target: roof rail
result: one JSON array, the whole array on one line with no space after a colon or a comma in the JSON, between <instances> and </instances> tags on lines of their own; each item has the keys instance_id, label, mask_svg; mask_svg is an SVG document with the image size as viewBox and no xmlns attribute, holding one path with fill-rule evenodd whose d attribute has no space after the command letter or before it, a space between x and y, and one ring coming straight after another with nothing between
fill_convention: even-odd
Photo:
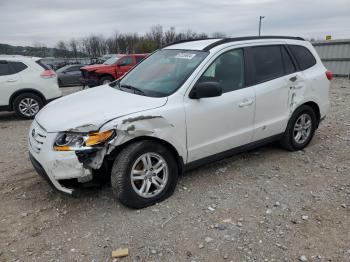
<instances>
[{"instance_id":1,"label":"roof rail","mask_svg":"<svg viewBox=\"0 0 350 262\"><path fill-rule=\"evenodd\" d=\"M300 37L282 36L249 36L247 37L243 37L229 38L225 38L211 44L204 48L203 51L208 51L213 48L217 46L225 43L242 41L249 40L269 39L286 39L301 40L305 41L306 40Z\"/></svg>"},{"instance_id":2,"label":"roof rail","mask_svg":"<svg viewBox=\"0 0 350 262\"><path fill-rule=\"evenodd\" d=\"M181 40L175 41L165 45L166 46L161 47L163 48L173 45L183 43L195 41L205 40L218 39L218 40L221 38L197 38L195 39L191 39Z\"/></svg>"}]
</instances>

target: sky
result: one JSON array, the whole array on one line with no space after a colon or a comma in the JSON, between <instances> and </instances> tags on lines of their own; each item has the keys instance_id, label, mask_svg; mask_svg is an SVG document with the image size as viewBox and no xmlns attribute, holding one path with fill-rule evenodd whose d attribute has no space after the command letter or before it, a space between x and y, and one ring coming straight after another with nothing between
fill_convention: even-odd
<instances>
[{"instance_id":1,"label":"sky","mask_svg":"<svg viewBox=\"0 0 350 262\"><path fill-rule=\"evenodd\" d=\"M106 37L110 36L115 32L134 32L142 34L150 30L152 26L159 24L163 26L164 30L174 27L178 32L190 30L210 34L218 31L223 32L232 37L254 35L258 35L259 16L266 16L262 21L262 35L282 35L299 36L309 38L324 39L326 35L332 35L332 39L339 39L350 38L350 0L194 0L98 0L0 0L0 42L15 45L35 45L39 44L54 47L59 40L65 41L74 38L85 37L93 34L102 35Z\"/></svg>"}]
</instances>

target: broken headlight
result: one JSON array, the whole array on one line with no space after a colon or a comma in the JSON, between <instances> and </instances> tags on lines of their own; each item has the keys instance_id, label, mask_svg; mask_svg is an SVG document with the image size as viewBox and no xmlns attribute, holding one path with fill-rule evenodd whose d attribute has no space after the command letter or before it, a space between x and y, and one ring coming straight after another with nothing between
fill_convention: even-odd
<instances>
[{"instance_id":1,"label":"broken headlight","mask_svg":"<svg viewBox=\"0 0 350 262\"><path fill-rule=\"evenodd\" d=\"M114 137L114 130L107 130L109 131L99 132L80 133L70 132L64 132L59 134L56 139L54 145L54 150L59 151L68 151L79 150L90 149L94 147L94 146L98 146L108 141Z\"/></svg>"}]
</instances>

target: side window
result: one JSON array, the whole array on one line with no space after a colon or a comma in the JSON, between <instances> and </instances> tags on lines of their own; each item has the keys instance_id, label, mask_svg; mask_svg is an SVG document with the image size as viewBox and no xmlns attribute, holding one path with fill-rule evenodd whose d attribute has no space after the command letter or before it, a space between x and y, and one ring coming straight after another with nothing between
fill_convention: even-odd
<instances>
[{"instance_id":1,"label":"side window","mask_svg":"<svg viewBox=\"0 0 350 262\"><path fill-rule=\"evenodd\" d=\"M127 57L122 58L118 64L122 64L124 66L129 66L133 64L132 57L129 56Z\"/></svg>"},{"instance_id":2,"label":"side window","mask_svg":"<svg viewBox=\"0 0 350 262\"><path fill-rule=\"evenodd\" d=\"M244 57L242 49L237 49L225 53L221 55L211 64L197 82L201 82L214 81L220 83L223 93L232 91L243 88L245 84L244 81Z\"/></svg>"},{"instance_id":3,"label":"side window","mask_svg":"<svg viewBox=\"0 0 350 262\"><path fill-rule=\"evenodd\" d=\"M285 74L287 75L296 72L296 69L292 60L289 54L284 46L281 48L282 54L284 64Z\"/></svg>"},{"instance_id":4,"label":"side window","mask_svg":"<svg viewBox=\"0 0 350 262\"><path fill-rule=\"evenodd\" d=\"M302 46L294 45L288 45L293 55L297 61L301 70L304 70L309 68L316 64L316 59L308 49Z\"/></svg>"},{"instance_id":5,"label":"side window","mask_svg":"<svg viewBox=\"0 0 350 262\"><path fill-rule=\"evenodd\" d=\"M276 45L274 46L261 46L253 47L249 50L251 50L253 66L255 70L254 83L258 83L274 79L283 76L284 72L282 59L280 46Z\"/></svg>"},{"instance_id":6,"label":"side window","mask_svg":"<svg viewBox=\"0 0 350 262\"><path fill-rule=\"evenodd\" d=\"M15 71L12 73L18 73L26 69L27 68L28 68L24 63L20 62L9 62L10 67L11 66L13 71Z\"/></svg>"},{"instance_id":7,"label":"side window","mask_svg":"<svg viewBox=\"0 0 350 262\"><path fill-rule=\"evenodd\" d=\"M72 67L71 67L66 71L70 72L79 71L81 67L82 66L74 66Z\"/></svg>"},{"instance_id":8,"label":"side window","mask_svg":"<svg viewBox=\"0 0 350 262\"><path fill-rule=\"evenodd\" d=\"M0 61L0 76L2 76L9 75L13 73L10 68L8 63L6 62L8 61Z\"/></svg>"}]
</instances>

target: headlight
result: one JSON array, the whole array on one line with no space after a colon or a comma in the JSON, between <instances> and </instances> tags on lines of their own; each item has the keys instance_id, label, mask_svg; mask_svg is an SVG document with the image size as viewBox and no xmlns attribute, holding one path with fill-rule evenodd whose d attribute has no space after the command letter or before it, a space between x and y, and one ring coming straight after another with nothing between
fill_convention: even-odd
<instances>
[{"instance_id":1,"label":"headlight","mask_svg":"<svg viewBox=\"0 0 350 262\"><path fill-rule=\"evenodd\" d=\"M64 132L59 134L56 139L54 146L54 150L59 151L68 151L79 150L90 149L101 144L106 142L111 139L114 135L114 130L107 130L109 131L99 132L82 133L68 132Z\"/></svg>"}]
</instances>

